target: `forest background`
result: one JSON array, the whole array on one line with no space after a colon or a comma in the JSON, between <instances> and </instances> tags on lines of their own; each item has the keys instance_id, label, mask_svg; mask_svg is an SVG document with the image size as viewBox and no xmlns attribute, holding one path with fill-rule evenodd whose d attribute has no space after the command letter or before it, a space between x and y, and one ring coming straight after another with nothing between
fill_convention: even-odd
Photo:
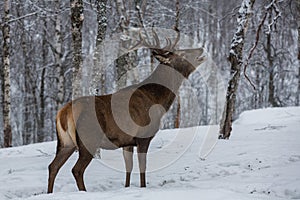
<instances>
[{"instance_id":1,"label":"forest background","mask_svg":"<svg viewBox=\"0 0 300 200\"><path fill-rule=\"evenodd\" d=\"M159 1L133 0L75 0L65 1L53 0L49 1L29 0L1 0L0 5L0 39L1 43L0 48L2 59L0 59L1 84L0 131L0 147L24 145L39 142L56 140L55 127L55 116L58 109L64 104L72 99L75 79L80 74L82 85L81 95L107 94L129 85L140 82L152 72L157 64L150 56L148 49L140 49L118 57L110 63L103 63L99 58L113 54L109 48L104 51L99 48L104 41L115 42L112 38L117 35L121 36L119 46L130 34L130 30L136 30L147 27L156 27L167 29L177 26L183 36L178 47L203 47L207 50L208 60L202 67L202 71L197 72L182 86L179 94L171 109L163 119L162 128L190 127L198 125L219 124L225 106L221 106L224 99L228 83L232 76L232 70L228 57L238 25L237 21L242 1L194 0ZM300 106L300 77L299 30L300 0L256 0L250 14L242 52L244 63L249 63L243 66L237 92L233 120L243 111L268 107ZM9 117L10 131L5 133L7 118ZM220 85L225 89L220 92Z\"/></svg>"}]
</instances>

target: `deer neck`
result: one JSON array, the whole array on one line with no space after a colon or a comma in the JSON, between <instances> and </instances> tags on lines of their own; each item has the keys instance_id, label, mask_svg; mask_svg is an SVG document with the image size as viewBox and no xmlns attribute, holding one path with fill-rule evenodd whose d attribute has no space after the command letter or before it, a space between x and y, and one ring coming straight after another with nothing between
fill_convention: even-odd
<instances>
[{"instance_id":1,"label":"deer neck","mask_svg":"<svg viewBox=\"0 0 300 200\"><path fill-rule=\"evenodd\" d=\"M170 66L173 68L185 78L188 79L189 75L194 71L195 71L196 68L187 60L181 57L177 56L176 58L172 59L171 63L170 61Z\"/></svg>"},{"instance_id":2,"label":"deer neck","mask_svg":"<svg viewBox=\"0 0 300 200\"><path fill-rule=\"evenodd\" d=\"M185 78L183 75L173 68L165 65L160 64L148 78L141 83L139 88L142 90L147 91L148 96L153 99L153 103L162 105L165 109L167 111L170 107L174 100L182 83Z\"/></svg>"},{"instance_id":3,"label":"deer neck","mask_svg":"<svg viewBox=\"0 0 300 200\"><path fill-rule=\"evenodd\" d=\"M168 65L159 64L155 70L153 72L144 82L144 84L147 84L152 83L164 86L163 88L169 89L166 91L168 91L175 93L176 95L183 81L186 77L183 75L177 70L172 67L166 66Z\"/></svg>"}]
</instances>

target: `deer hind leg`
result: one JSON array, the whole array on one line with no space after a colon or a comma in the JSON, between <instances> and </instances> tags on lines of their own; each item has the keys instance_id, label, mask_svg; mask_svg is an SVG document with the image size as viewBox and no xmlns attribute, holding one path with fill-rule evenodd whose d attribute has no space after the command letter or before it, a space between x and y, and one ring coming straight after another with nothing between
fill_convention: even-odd
<instances>
[{"instance_id":1,"label":"deer hind leg","mask_svg":"<svg viewBox=\"0 0 300 200\"><path fill-rule=\"evenodd\" d=\"M138 160L139 164L140 174L140 187L146 187L146 177L145 172L146 174L146 169L147 153L150 142L152 138L142 138L144 139L139 139L139 141L137 143Z\"/></svg>"},{"instance_id":2,"label":"deer hind leg","mask_svg":"<svg viewBox=\"0 0 300 200\"><path fill-rule=\"evenodd\" d=\"M129 146L127 147L123 147L123 155L125 163L126 171L126 176L125 187L129 187L130 185L130 178L133 167L133 146Z\"/></svg>"},{"instance_id":3,"label":"deer hind leg","mask_svg":"<svg viewBox=\"0 0 300 200\"><path fill-rule=\"evenodd\" d=\"M59 170L62 166L72 154L75 150L75 146L73 147L59 147L58 146L56 155L54 159L51 163L48 168L49 170L48 188L48 193L52 193L53 191L54 182L57 174Z\"/></svg>"},{"instance_id":4,"label":"deer hind leg","mask_svg":"<svg viewBox=\"0 0 300 200\"><path fill-rule=\"evenodd\" d=\"M93 157L93 156L84 146L80 140L79 141L78 143L79 147L79 157L77 161L72 170L72 173L76 181L77 186L80 191L86 191L86 190L83 177L84 173L85 170L90 163Z\"/></svg>"}]
</instances>

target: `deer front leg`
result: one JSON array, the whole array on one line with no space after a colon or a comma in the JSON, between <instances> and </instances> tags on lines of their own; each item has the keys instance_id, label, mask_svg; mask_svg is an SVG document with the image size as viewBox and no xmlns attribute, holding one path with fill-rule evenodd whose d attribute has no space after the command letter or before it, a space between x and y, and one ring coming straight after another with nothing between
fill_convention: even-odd
<instances>
[{"instance_id":1,"label":"deer front leg","mask_svg":"<svg viewBox=\"0 0 300 200\"><path fill-rule=\"evenodd\" d=\"M140 170L140 187L146 187L146 174L145 176L146 168L146 159L147 153L138 153L139 168Z\"/></svg>"},{"instance_id":2,"label":"deer front leg","mask_svg":"<svg viewBox=\"0 0 300 200\"><path fill-rule=\"evenodd\" d=\"M146 187L146 174L145 176L146 170L147 153L149 145L149 144L152 138L151 139L147 138L143 139L140 139L140 140L137 145L138 158L140 173L140 187Z\"/></svg>"},{"instance_id":3,"label":"deer front leg","mask_svg":"<svg viewBox=\"0 0 300 200\"><path fill-rule=\"evenodd\" d=\"M130 178L133 167L133 146L127 146L129 147L124 147L123 150L123 155L125 163L126 172L126 176L125 187L129 187L130 185Z\"/></svg>"}]
</instances>

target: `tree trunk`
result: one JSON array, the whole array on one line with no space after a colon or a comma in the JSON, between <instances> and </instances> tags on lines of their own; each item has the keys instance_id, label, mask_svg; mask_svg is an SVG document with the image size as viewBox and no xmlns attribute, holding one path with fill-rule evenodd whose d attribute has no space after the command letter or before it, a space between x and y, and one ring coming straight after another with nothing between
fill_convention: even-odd
<instances>
[{"instance_id":1,"label":"tree trunk","mask_svg":"<svg viewBox=\"0 0 300 200\"><path fill-rule=\"evenodd\" d=\"M300 106L300 0L297 0L297 14L298 30L298 87L296 97L296 105L299 106Z\"/></svg>"},{"instance_id":2,"label":"tree trunk","mask_svg":"<svg viewBox=\"0 0 300 200\"><path fill-rule=\"evenodd\" d=\"M81 0L70 0L71 8L71 21L72 35L73 57L72 62L73 60L73 69L72 94L73 98L79 97L82 93L81 86L81 82L82 61L83 63L82 54L82 27L84 18L84 14L83 1Z\"/></svg>"},{"instance_id":3,"label":"tree trunk","mask_svg":"<svg viewBox=\"0 0 300 200\"><path fill-rule=\"evenodd\" d=\"M5 90L4 83L4 66L2 67L0 67L0 71L1 85L1 112L0 116L2 117L2 123L0 124L4 123L3 113L4 109L4 88ZM0 139L0 148L4 147L4 126L0 129L3 133L3 135L1 132ZM3 62L4 58L2 53L2 60L1 60L3 64ZM2 27L1 30L2 32Z\"/></svg>"},{"instance_id":4,"label":"tree trunk","mask_svg":"<svg viewBox=\"0 0 300 200\"><path fill-rule=\"evenodd\" d=\"M11 109L10 86L10 26L8 22L9 21L10 9L10 0L5 0L4 3L4 16L3 20L4 24L2 28L2 32L4 40L3 43L3 63L4 67L3 76L3 86L2 86L4 97L3 106L3 110L4 132L4 147L11 147L12 145L12 130L10 120L11 113Z\"/></svg>"},{"instance_id":5,"label":"tree trunk","mask_svg":"<svg viewBox=\"0 0 300 200\"><path fill-rule=\"evenodd\" d=\"M21 44L23 56L23 62L24 82L23 87L24 91L23 100L23 106L24 108L23 113L24 117L23 124L23 129L22 133L23 145L26 145L31 143L32 142L33 130L33 124L32 115L34 106L33 103L33 93L32 95L33 88L32 86L33 82L31 76L31 67L29 63L29 59L28 46L30 50L30 47L27 42L26 34L24 31L21 35ZM24 29L26 22L22 20L22 25ZM21 16L22 11L20 10L17 16ZM25 9L27 8L22 8Z\"/></svg>"},{"instance_id":6,"label":"tree trunk","mask_svg":"<svg viewBox=\"0 0 300 200\"><path fill-rule=\"evenodd\" d=\"M115 62L117 75L117 89L120 89L126 86L127 78L125 75L127 75L127 72L134 68L136 66L135 64L137 53L136 51L131 51L126 54L122 55L119 52L119 55ZM127 29L131 27L131 22L130 17L126 12L125 3L124 5L124 0L116 0L117 11L120 18L120 24L119 28L126 36L128 33ZM123 42L121 39L120 46L120 50L123 46Z\"/></svg>"},{"instance_id":7,"label":"tree trunk","mask_svg":"<svg viewBox=\"0 0 300 200\"><path fill-rule=\"evenodd\" d=\"M31 134L33 133L32 114L33 107L32 98L33 97L32 93L31 80L30 82L31 77L30 72L30 67L28 64L28 56L25 56L28 54L25 36L23 33L22 43L24 58L25 59L24 66L24 96L23 100L24 106L24 114L23 133L23 145L26 145L31 143L32 139L31 139L33 135Z\"/></svg>"},{"instance_id":8,"label":"tree trunk","mask_svg":"<svg viewBox=\"0 0 300 200\"><path fill-rule=\"evenodd\" d=\"M107 0L98 0L97 2L96 0L97 16L97 22L98 24L96 42L96 47L93 59L94 59L94 66L98 72L100 68L100 84L101 82L100 94L104 94L105 92L105 64L103 63L101 63L101 54L104 52L101 52L101 46L100 46L105 38L106 31L107 27L107 23L106 8Z\"/></svg>"},{"instance_id":9,"label":"tree trunk","mask_svg":"<svg viewBox=\"0 0 300 200\"><path fill-rule=\"evenodd\" d=\"M181 106L180 101L180 97L178 94L177 99L177 104L176 115L175 119L174 128L179 128L180 126L180 114Z\"/></svg>"},{"instance_id":10,"label":"tree trunk","mask_svg":"<svg viewBox=\"0 0 300 200\"><path fill-rule=\"evenodd\" d=\"M243 58L244 40L248 24L248 21L250 17L255 0L243 0L241 7L238 14L238 26L231 43L231 48L229 54L229 60L231 64L231 72L230 70L231 78L229 81L227 90L225 106L220 126L220 138L224 139L228 139L230 136L232 128L233 115L235 110L236 95L240 78L240 75L243 62Z\"/></svg>"},{"instance_id":11,"label":"tree trunk","mask_svg":"<svg viewBox=\"0 0 300 200\"><path fill-rule=\"evenodd\" d=\"M65 92L65 88L64 83L65 85L65 80L64 71L62 65L62 56L63 58L62 51L62 37L61 33L62 29L61 20L61 1L57 0L55 0L55 8L56 12L55 21L55 40L54 44L55 49L54 51L56 67L58 78L57 80L56 78L57 90L57 96L56 103L57 109L61 107L62 106L64 102Z\"/></svg>"},{"instance_id":12,"label":"tree trunk","mask_svg":"<svg viewBox=\"0 0 300 200\"><path fill-rule=\"evenodd\" d=\"M40 94L39 96L40 100L40 107L38 127L38 135L37 142L43 142L46 135L45 130L45 94L44 96L45 88L45 76L46 68L43 68L42 71L41 77Z\"/></svg>"},{"instance_id":13,"label":"tree trunk","mask_svg":"<svg viewBox=\"0 0 300 200\"><path fill-rule=\"evenodd\" d=\"M257 87L257 91L256 89L254 96L253 95L254 100L253 98L254 104L253 102L254 106L254 109L257 109L261 107L262 106L261 95L262 97L261 92L261 88L260 84L261 80L261 72L259 68L257 66L255 69L256 78L255 76L255 83Z\"/></svg>"},{"instance_id":14,"label":"tree trunk","mask_svg":"<svg viewBox=\"0 0 300 200\"><path fill-rule=\"evenodd\" d=\"M125 86L126 86L126 78L124 77L126 74L129 68L128 63L128 58L129 54L121 55L119 53L118 57L115 62L116 67L117 79L117 91ZM125 33L125 29L128 28L129 24L129 18L127 15L125 7L123 0L116 0L116 8L118 15L120 18L120 27L119 27L122 32ZM122 40L120 43L120 48L122 48Z\"/></svg>"},{"instance_id":15,"label":"tree trunk","mask_svg":"<svg viewBox=\"0 0 300 200\"><path fill-rule=\"evenodd\" d=\"M269 90L268 101L269 105L273 107L279 107L279 105L276 99L275 92L274 74L274 54L272 50L271 39L271 30L268 34L267 32L267 40L266 49L267 57L269 64L269 71L268 69L269 75L268 86ZM270 13L269 16L269 23L273 22L272 21L272 13ZM272 12L272 10L271 10L268 12Z\"/></svg>"},{"instance_id":16,"label":"tree trunk","mask_svg":"<svg viewBox=\"0 0 300 200\"><path fill-rule=\"evenodd\" d=\"M203 121L202 120L203 124L204 125L208 125L209 123L209 119L208 114L209 110L208 112L209 106L209 90L207 86L205 86L205 107L203 109L203 117L202 115Z\"/></svg>"},{"instance_id":17,"label":"tree trunk","mask_svg":"<svg viewBox=\"0 0 300 200\"><path fill-rule=\"evenodd\" d=\"M41 62L42 66L42 70L40 80L39 97L39 101L36 102L40 104L36 108L38 112L37 132L37 142L44 142L45 140L46 135L45 126L45 113L46 115L45 109L46 111L45 104L45 99L46 101L45 95L45 91L47 87L45 88L46 81L45 78L46 74L47 56L48 51L47 34L47 22L44 18L43 21L44 26L45 26L42 32L43 33L42 38L43 36L42 44L43 48L42 49L42 60Z\"/></svg>"},{"instance_id":18,"label":"tree trunk","mask_svg":"<svg viewBox=\"0 0 300 200\"><path fill-rule=\"evenodd\" d=\"M175 124L174 122L175 128L179 128L180 126L180 114L181 110L180 99L180 94L178 93L176 100L177 98L177 106L175 120ZM180 7L179 0L176 0L176 6L175 4L176 9L175 20L175 29L178 29L179 30L180 14Z\"/></svg>"}]
</instances>

